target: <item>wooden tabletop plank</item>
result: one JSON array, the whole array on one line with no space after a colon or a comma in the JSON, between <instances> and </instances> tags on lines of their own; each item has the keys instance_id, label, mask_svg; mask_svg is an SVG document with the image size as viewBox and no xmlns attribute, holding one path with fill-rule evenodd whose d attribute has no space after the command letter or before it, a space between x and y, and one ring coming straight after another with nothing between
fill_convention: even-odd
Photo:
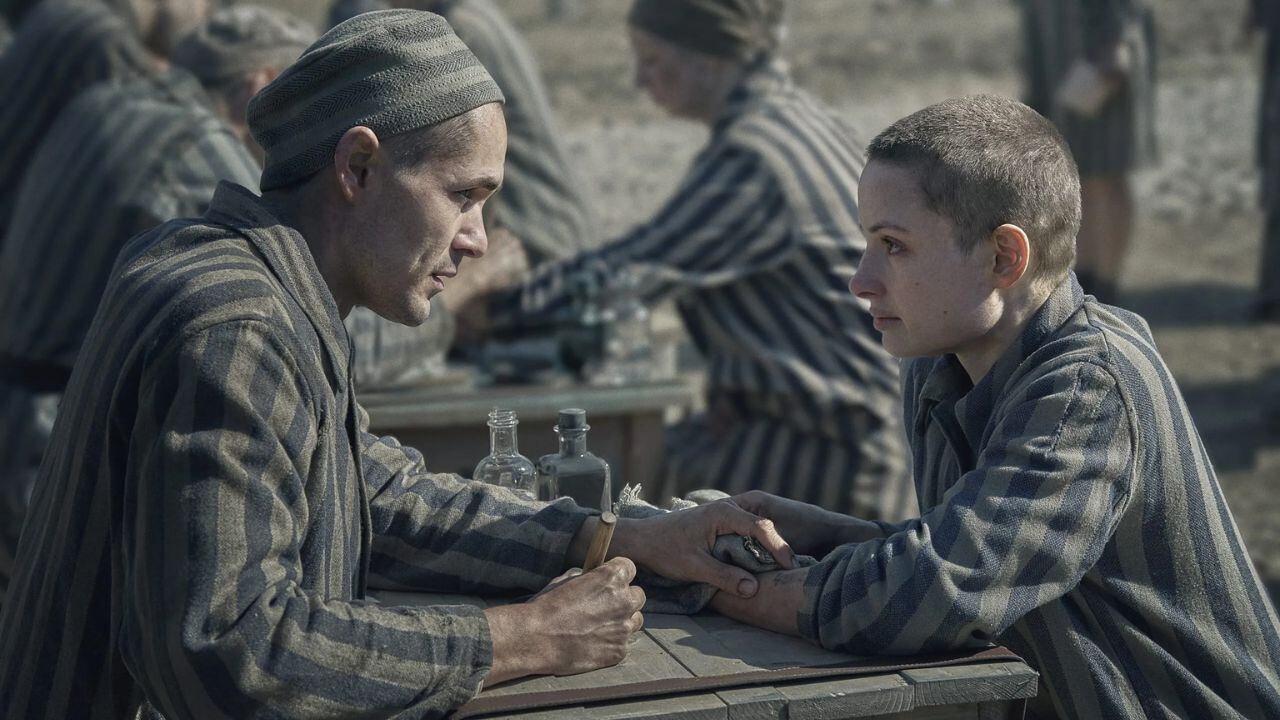
<instances>
[{"instance_id":1,"label":"wooden tabletop plank","mask_svg":"<svg viewBox=\"0 0 1280 720\"><path fill-rule=\"evenodd\" d=\"M937 705L1017 699L1035 697L1038 689L1038 674L1023 662L1004 662L974 665L907 670L900 673L914 688L914 704L918 707Z\"/></svg>"},{"instance_id":2,"label":"wooden tabletop plank","mask_svg":"<svg viewBox=\"0 0 1280 720\"><path fill-rule=\"evenodd\" d=\"M716 696L727 706L728 720L786 720L787 716L786 706L789 700L775 688L770 686L755 686L719 691Z\"/></svg>"},{"instance_id":3,"label":"wooden tabletop plank","mask_svg":"<svg viewBox=\"0 0 1280 720\"><path fill-rule=\"evenodd\" d=\"M697 696L668 698L586 706L556 708L543 711L486 717L485 720L727 720L726 707L712 695Z\"/></svg>"},{"instance_id":4,"label":"wooden tabletop plank","mask_svg":"<svg viewBox=\"0 0 1280 720\"><path fill-rule=\"evenodd\" d=\"M898 674L891 674L815 682L780 685L776 688L788 701L788 720L834 720L838 718L858 718L906 711L914 708L912 686Z\"/></svg>"},{"instance_id":5,"label":"wooden tabletop plank","mask_svg":"<svg viewBox=\"0 0 1280 720\"><path fill-rule=\"evenodd\" d=\"M695 676L719 675L802 665L832 664L852 659L852 656L826 651L800 639L746 626L719 615L709 613L692 616L646 614L646 632Z\"/></svg>"}]
</instances>

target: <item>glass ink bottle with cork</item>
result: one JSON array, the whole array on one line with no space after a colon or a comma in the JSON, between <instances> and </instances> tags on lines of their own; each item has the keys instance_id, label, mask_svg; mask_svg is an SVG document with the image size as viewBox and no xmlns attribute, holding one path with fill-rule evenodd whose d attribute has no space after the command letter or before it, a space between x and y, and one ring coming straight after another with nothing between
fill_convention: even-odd
<instances>
[{"instance_id":1,"label":"glass ink bottle with cork","mask_svg":"<svg viewBox=\"0 0 1280 720\"><path fill-rule=\"evenodd\" d=\"M553 499L557 497L570 497L581 507L608 511L613 501L610 469L605 461L587 450L586 437L588 429L585 410L574 408L560 410L555 428L559 436L559 452L542 456L538 462L539 488L538 494L541 499Z\"/></svg>"},{"instance_id":2,"label":"glass ink bottle with cork","mask_svg":"<svg viewBox=\"0 0 1280 720\"><path fill-rule=\"evenodd\" d=\"M490 429L491 453L479 462L473 474L473 479L513 489L530 498L534 496L537 471L531 460L519 453L516 428L518 420L514 411L495 408L489 415L488 424Z\"/></svg>"}]
</instances>

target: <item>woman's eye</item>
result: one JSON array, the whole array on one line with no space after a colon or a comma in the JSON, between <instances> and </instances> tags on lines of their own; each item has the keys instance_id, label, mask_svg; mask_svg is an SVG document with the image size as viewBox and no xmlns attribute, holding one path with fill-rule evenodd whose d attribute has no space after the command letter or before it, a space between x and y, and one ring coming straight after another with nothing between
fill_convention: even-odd
<instances>
[{"instance_id":1,"label":"woman's eye","mask_svg":"<svg viewBox=\"0 0 1280 720\"><path fill-rule=\"evenodd\" d=\"M902 244L891 238L883 238L882 241L887 249L888 254L895 254L902 250Z\"/></svg>"}]
</instances>

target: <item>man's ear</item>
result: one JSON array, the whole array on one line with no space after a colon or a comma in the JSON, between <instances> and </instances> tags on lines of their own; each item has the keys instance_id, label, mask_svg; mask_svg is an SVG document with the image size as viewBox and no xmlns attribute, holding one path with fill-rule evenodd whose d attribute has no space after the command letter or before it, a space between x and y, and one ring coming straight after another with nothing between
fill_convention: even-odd
<instances>
[{"instance_id":1,"label":"man's ear","mask_svg":"<svg viewBox=\"0 0 1280 720\"><path fill-rule=\"evenodd\" d=\"M334 170L338 184L345 199L350 202L360 197L369 187L370 174L381 164L385 163L385 156L379 138L373 130L364 126L358 126L348 129L339 140L334 152Z\"/></svg>"},{"instance_id":2,"label":"man's ear","mask_svg":"<svg viewBox=\"0 0 1280 720\"><path fill-rule=\"evenodd\" d=\"M1001 289L1010 287L1019 281L1028 271L1031 261L1031 249L1028 236L1022 228L1012 224L1003 224L994 230L991 237L994 254L992 272L996 287Z\"/></svg>"}]
</instances>

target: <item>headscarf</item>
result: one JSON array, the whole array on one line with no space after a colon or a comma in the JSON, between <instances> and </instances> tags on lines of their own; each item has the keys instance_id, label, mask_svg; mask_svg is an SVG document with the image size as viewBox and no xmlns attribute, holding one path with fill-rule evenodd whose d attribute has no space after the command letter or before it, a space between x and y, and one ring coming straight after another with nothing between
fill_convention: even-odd
<instances>
[{"instance_id":1,"label":"headscarf","mask_svg":"<svg viewBox=\"0 0 1280 720\"><path fill-rule=\"evenodd\" d=\"M683 48L708 55L744 61L749 61L775 51L780 44L785 4L783 0L635 0L628 17L628 22L635 27Z\"/></svg>"}]
</instances>

